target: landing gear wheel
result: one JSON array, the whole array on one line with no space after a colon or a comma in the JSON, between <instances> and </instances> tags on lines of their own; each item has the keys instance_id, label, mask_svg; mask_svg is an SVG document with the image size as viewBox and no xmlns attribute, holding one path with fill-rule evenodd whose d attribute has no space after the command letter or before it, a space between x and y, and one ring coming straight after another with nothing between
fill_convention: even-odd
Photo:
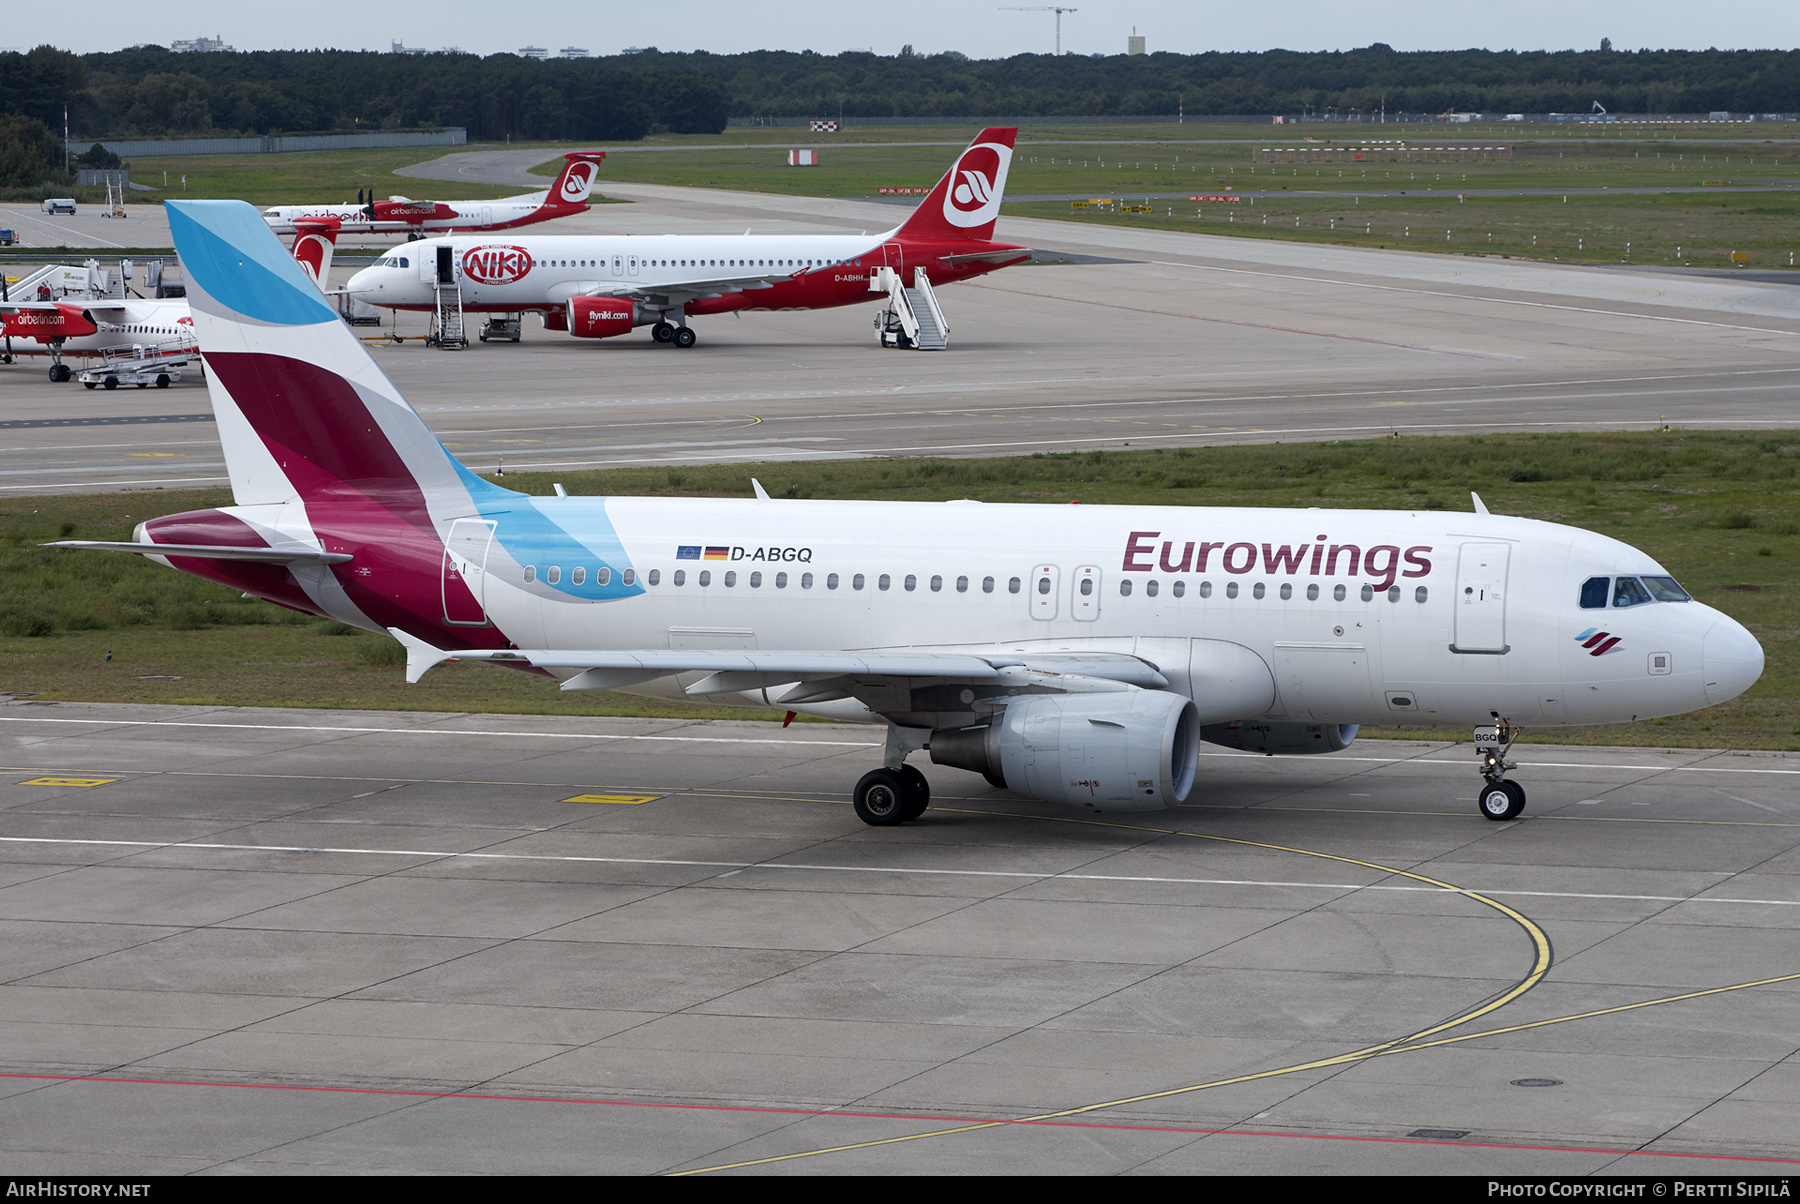
<instances>
[{"instance_id":1,"label":"landing gear wheel","mask_svg":"<svg viewBox=\"0 0 1800 1204\"><path fill-rule=\"evenodd\" d=\"M691 328L685 327L678 327L672 334L671 338L675 347L682 349L687 349L693 347L697 341L697 337Z\"/></svg>"},{"instance_id":2,"label":"landing gear wheel","mask_svg":"<svg viewBox=\"0 0 1800 1204\"><path fill-rule=\"evenodd\" d=\"M651 331L653 340L658 343L668 343L672 341L676 327L672 324L665 321L659 321L652 326Z\"/></svg>"},{"instance_id":3,"label":"landing gear wheel","mask_svg":"<svg viewBox=\"0 0 1800 1204\"><path fill-rule=\"evenodd\" d=\"M894 826L903 822L912 793L906 780L900 772L883 767L869 772L857 782L853 795L853 805L858 818L872 826Z\"/></svg>"},{"instance_id":4,"label":"landing gear wheel","mask_svg":"<svg viewBox=\"0 0 1800 1204\"><path fill-rule=\"evenodd\" d=\"M902 822L909 822L918 818L927 810L930 802L930 785L924 774L914 766L909 764L903 766L900 771L910 792L910 798L902 811Z\"/></svg>"},{"instance_id":5,"label":"landing gear wheel","mask_svg":"<svg viewBox=\"0 0 1800 1204\"><path fill-rule=\"evenodd\" d=\"M1525 790L1515 781L1502 781L1497 783L1485 784L1479 796L1478 805L1483 816L1489 820L1500 821L1512 820L1521 814L1526 804Z\"/></svg>"},{"instance_id":6,"label":"landing gear wheel","mask_svg":"<svg viewBox=\"0 0 1800 1204\"><path fill-rule=\"evenodd\" d=\"M65 364L57 363L50 367L48 374L50 380L55 383L62 383L68 381L72 375L72 370Z\"/></svg>"}]
</instances>

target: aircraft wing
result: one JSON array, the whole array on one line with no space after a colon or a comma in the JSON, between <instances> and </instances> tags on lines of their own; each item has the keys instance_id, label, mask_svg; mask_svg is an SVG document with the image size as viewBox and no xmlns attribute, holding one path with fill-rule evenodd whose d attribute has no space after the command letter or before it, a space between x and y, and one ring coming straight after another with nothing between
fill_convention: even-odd
<instances>
[{"instance_id":1,"label":"aircraft wing","mask_svg":"<svg viewBox=\"0 0 1800 1204\"><path fill-rule=\"evenodd\" d=\"M642 286L625 283L595 287L580 295L626 299L640 302L651 308L674 309L691 300L769 288L805 274L801 272L749 274L666 283L653 286Z\"/></svg>"},{"instance_id":2,"label":"aircraft wing","mask_svg":"<svg viewBox=\"0 0 1800 1204\"><path fill-rule=\"evenodd\" d=\"M433 666L448 660L482 660L526 667L581 671L562 685L565 690L616 688L671 675L699 672L708 675L686 687L689 694L700 696L790 686L775 702L818 701L859 695L859 686L874 689L895 685L954 682L991 686L996 692L1078 692L1132 686L1158 690L1170 684L1153 664L1130 654L1103 652L990 652L890 650L808 651L748 650L502 650L442 651L396 628L389 629L408 651L407 680L414 683Z\"/></svg>"}]
</instances>

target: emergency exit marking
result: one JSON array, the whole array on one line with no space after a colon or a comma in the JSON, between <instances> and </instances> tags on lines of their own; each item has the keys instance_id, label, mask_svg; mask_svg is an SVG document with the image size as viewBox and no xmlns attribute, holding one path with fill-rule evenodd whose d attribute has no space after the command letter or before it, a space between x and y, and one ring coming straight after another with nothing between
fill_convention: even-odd
<instances>
[{"instance_id":1,"label":"emergency exit marking","mask_svg":"<svg viewBox=\"0 0 1800 1204\"><path fill-rule=\"evenodd\" d=\"M91 787L109 783L119 780L103 778L44 777L25 781L18 784L23 785L56 786L75 787Z\"/></svg>"},{"instance_id":2,"label":"emergency exit marking","mask_svg":"<svg viewBox=\"0 0 1800 1204\"><path fill-rule=\"evenodd\" d=\"M664 796L649 796L614 794L584 794L561 800L568 803L613 804L618 805L636 805L654 801Z\"/></svg>"}]
</instances>

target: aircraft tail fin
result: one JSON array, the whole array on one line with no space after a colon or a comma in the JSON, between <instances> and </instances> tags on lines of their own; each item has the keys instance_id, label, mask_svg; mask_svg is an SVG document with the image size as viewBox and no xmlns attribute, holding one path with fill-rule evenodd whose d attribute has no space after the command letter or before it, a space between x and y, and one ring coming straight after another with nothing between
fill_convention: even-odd
<instances>
[{"instance_id":1,"label":"aircraft tail fin","mask_svg":"<svg viewBox=\"0 0 1800 1204\"><path fill-rule=\"evenodd\" d=\"M897 238L944 239L990 241L1001 205L1017 132L1016 127L991 127L983 130L896 233Z\"/></svg>"},{"instance_id":2,"label":"aircraft tail fin","mask_svg":"<svg viewBox=\"0 0 1800 1204\"><path fill-rule=\"evenodd\" d=\"M553 206L585 206L598 173L599 166L606 156L605 152L566 152L565 166L548 192L547 203Z\"/></svg>"},{"instance_id":3,"label":"aircraft tail fin","mask_svg":"<svg viewBox=\"0 0 1800 1204\"><path fill-rule=\"evenodd\" d=\"M322 293L329 290L329 274L335 247L335 240L343 223L335 215L321 218L300 220L295 225L294 257Z\"/></svg>"},{"instance_id":4,"label":"aircraft tail fin","mask_svg":"<svg viewBox=\"0 0 1800 1204\"><path fill-rule=\"evenodd\" d=\"M187 278L188 297L235 500L240 506L298 501L356 512L372 538L425 530L436 540L452 514L473 514L476 502L512 494L473 475L450 455L325 300L301 264L283 248L253 207L239 201L169 201L170 229Z\"/></svg>"}]
</instances>

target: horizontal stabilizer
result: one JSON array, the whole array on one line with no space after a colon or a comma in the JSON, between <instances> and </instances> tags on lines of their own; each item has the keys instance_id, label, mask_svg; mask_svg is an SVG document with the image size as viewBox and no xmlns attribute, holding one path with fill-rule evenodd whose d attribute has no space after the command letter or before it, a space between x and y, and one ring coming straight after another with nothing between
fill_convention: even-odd
<instances>
[{"instance_id":1,"label":"horizontal stabilizer","mask_svg":"<svg viewBox=\"0 0 1800 1204\"><path fill-rule=\"evenodd\" d=\"M332 553L307 549L286 549L221 545L164 544L129 542L81 541L60 541L40 546L107 551L116 551L147 555L169 556L271 563L296 563L322 565L342 564L353 560L352 554Z\"/></svg>"}]
</instances>

